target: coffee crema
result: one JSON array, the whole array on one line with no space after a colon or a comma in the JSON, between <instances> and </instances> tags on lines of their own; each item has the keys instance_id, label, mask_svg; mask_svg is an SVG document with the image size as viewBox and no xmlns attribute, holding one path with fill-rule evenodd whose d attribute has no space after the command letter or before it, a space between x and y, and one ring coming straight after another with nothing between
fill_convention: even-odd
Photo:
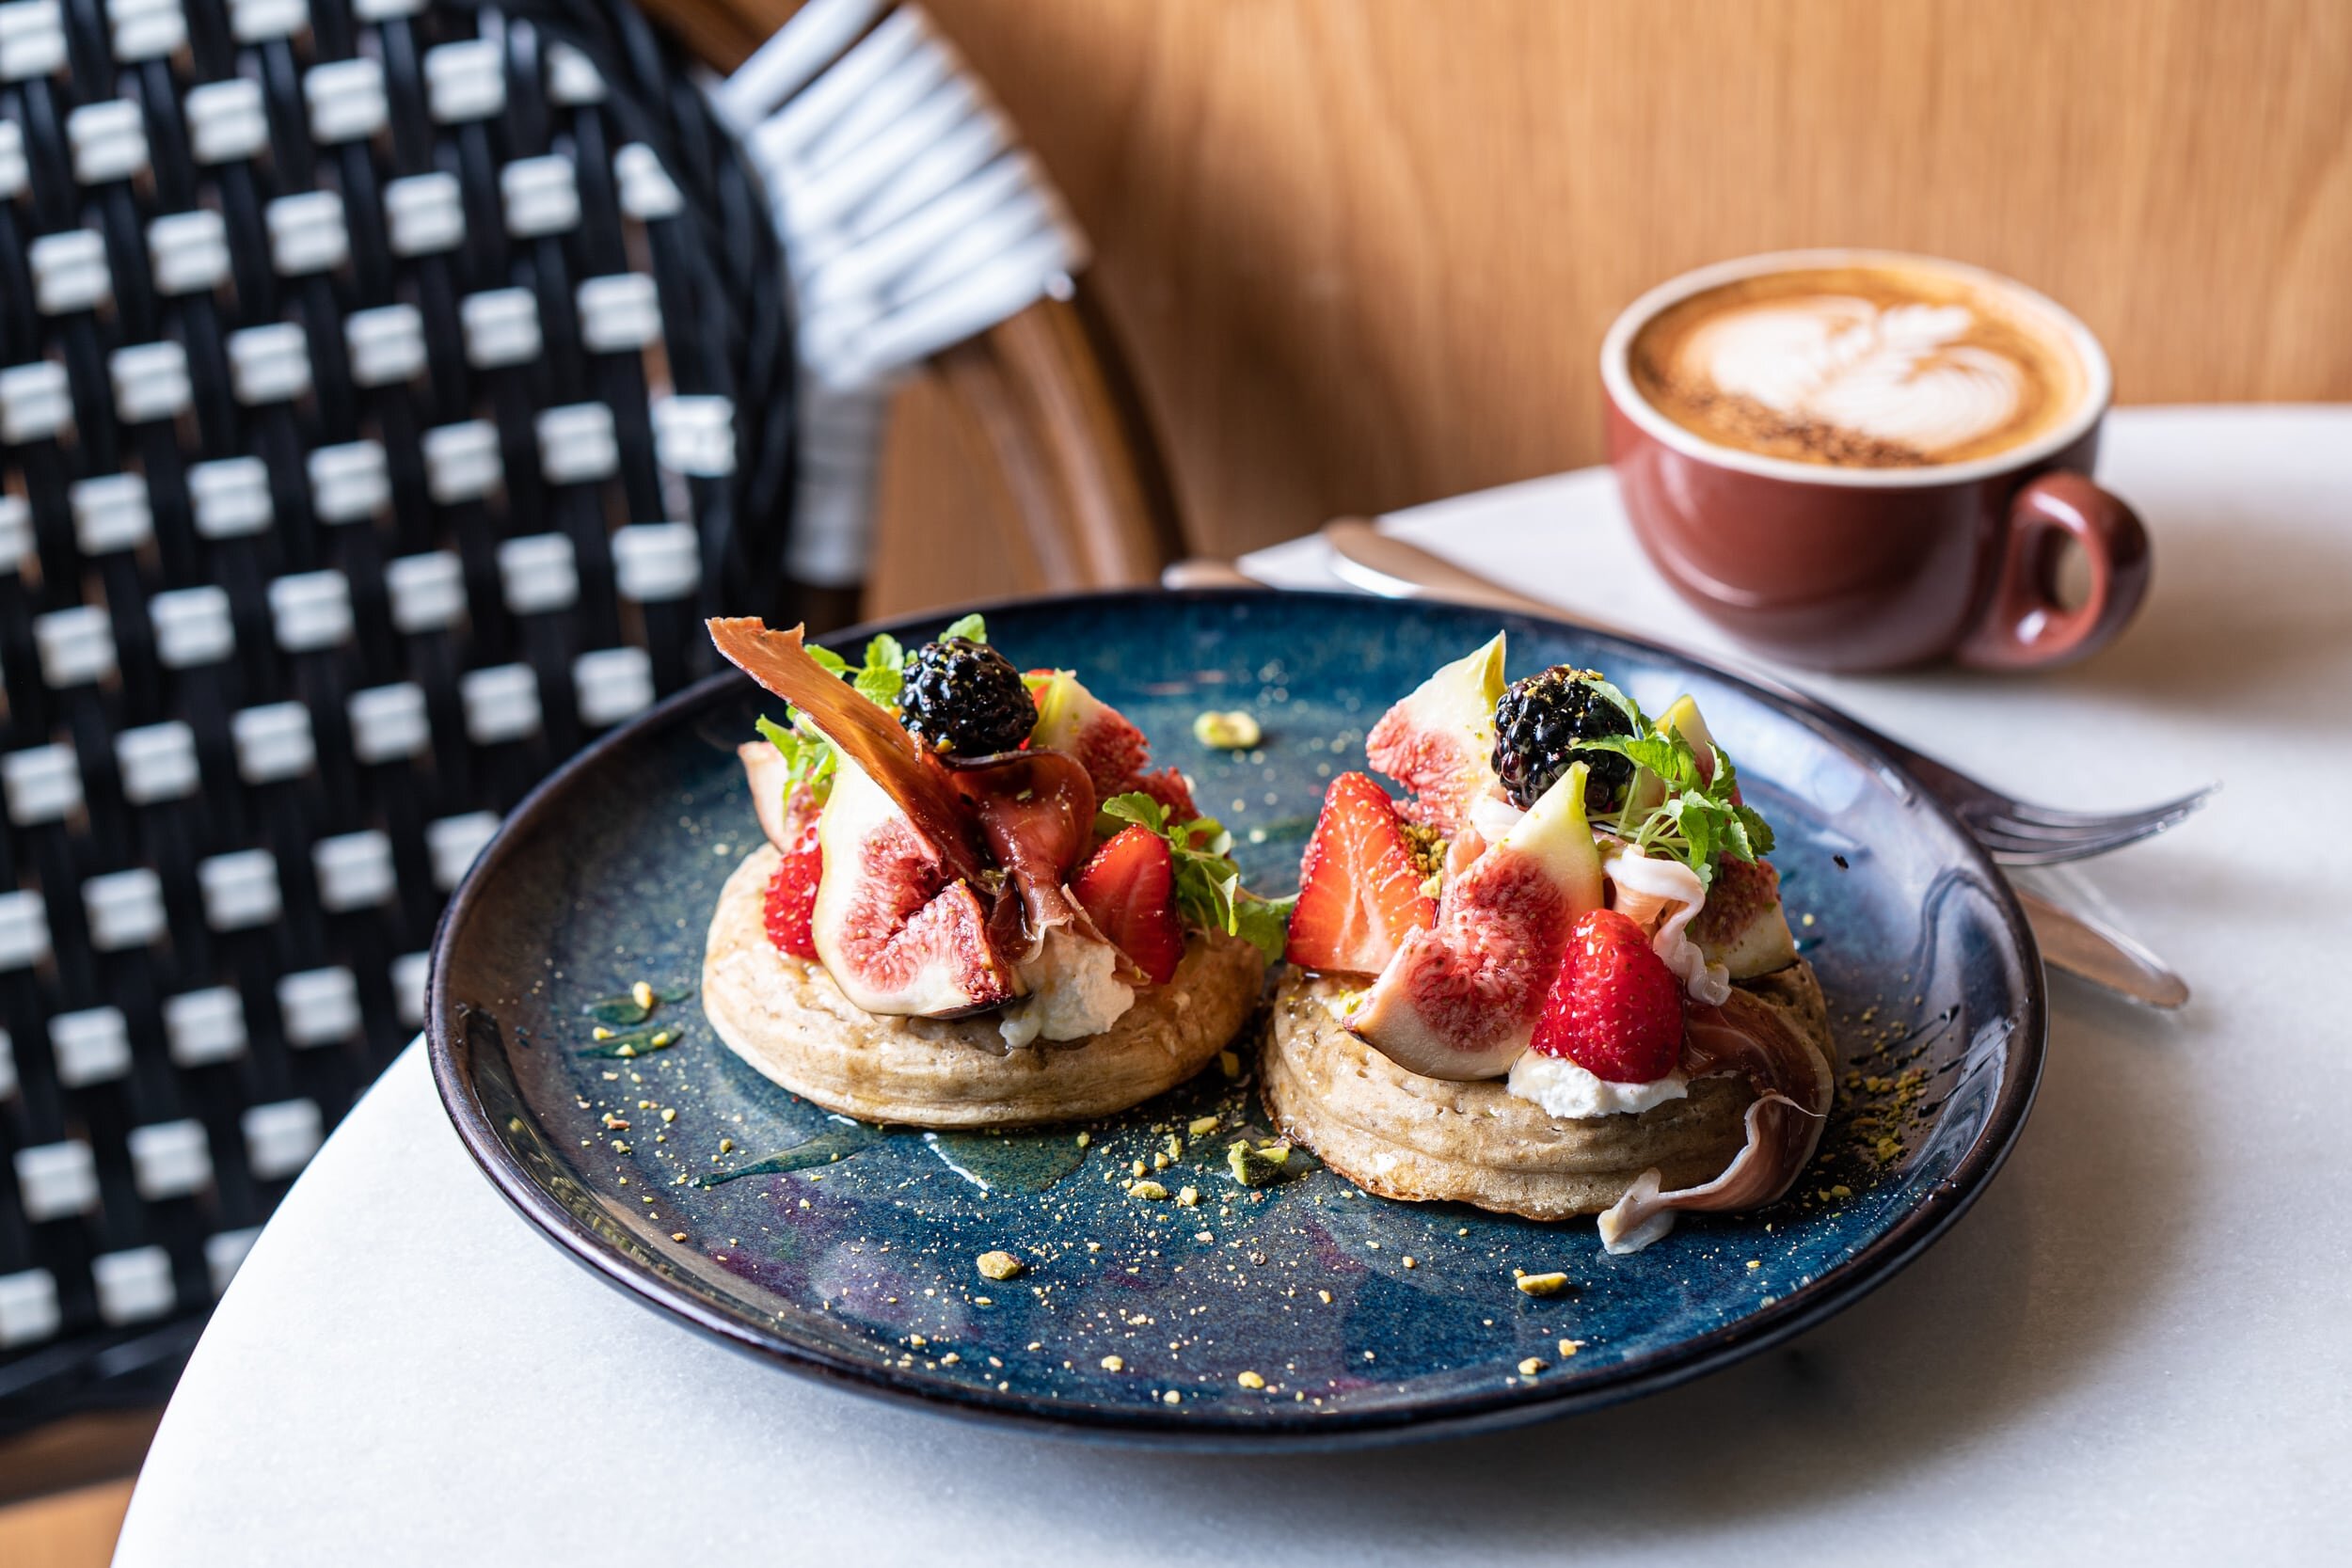
<instances>
[{"instance_id":1,"label":"coffee crema","mask_svg":"<svg viewBox=\"0 0 2352 1568\"><path fill-rule=\"evenodd\" d=\"M1858 265L1783 271L1724 284L1674 303L1641 326L1628 356L1634 387L1656 410L1708 442L1771 457L1841 467L1905 467L1960 463L2005 452L2045 435L2079 410L2090 379L2064 326L2037 311L2031 300L1979 279L1921 269Z\"/></svg>"}]
</instances>

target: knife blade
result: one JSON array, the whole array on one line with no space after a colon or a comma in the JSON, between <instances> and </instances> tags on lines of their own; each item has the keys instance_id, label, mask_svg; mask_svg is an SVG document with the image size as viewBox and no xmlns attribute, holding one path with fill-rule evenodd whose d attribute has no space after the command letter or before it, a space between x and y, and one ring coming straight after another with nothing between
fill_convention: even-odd
<instances>
[{"instance_id":1,"label":"knife blade","mask_svg":"<svg viewBox=\"0 0 2352 1568\"><path fill-rule=\"evenodd\" d=\"M2026 913L2045 963L2149 1006L2169 1010L2183 1006L2192 996L2188 983L2152 951L2129 936L2088 915L2061 907L2012 882L2012 889Z\"/></svg>"}]
</instances>

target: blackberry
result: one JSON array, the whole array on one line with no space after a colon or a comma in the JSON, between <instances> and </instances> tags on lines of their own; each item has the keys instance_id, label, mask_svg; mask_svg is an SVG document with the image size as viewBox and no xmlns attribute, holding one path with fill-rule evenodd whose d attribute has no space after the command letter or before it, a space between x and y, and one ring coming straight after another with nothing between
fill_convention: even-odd
<instances>
[{"instance_id":1,"label":"blackberry","mask_svg":"<svg viewBox=\"0 0 2352 1568\"><path fill-rule=\"evenodd\" d=\"M907 660L899 700L901 724L928 748L970 757L1016 750L1037 724L1037 709L1019 671L1000 652L962 637L927 642Z\"/></svg>"},{"instance_id":2,"label":"blackberry","mask_svg":"<svg viewBox=\"0 0 2352 1568\"><path fill-rule=\"evenodd\" d=\"M1595 813L1617 808L1635 775L1632 761L1619 754L1582 749L1576 743L1606 736L1634 736L1636 726L1625 711L1595 684L1603 678L1596 672L1557 666L1512 684L1496 705L1493 766L1510 799L1523 810L1531 807L1576 761L1587 764L1586 804Z\"/></svg>"}]
</instances>

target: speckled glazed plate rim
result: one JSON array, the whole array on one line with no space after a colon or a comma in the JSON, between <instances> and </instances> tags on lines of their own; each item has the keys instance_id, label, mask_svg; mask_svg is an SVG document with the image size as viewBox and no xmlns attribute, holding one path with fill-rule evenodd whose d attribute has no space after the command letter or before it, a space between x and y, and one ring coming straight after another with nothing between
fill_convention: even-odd
<instances>
[{"instance_id":1,"label":"speckled glazed plate rim","mask_svg":"<svg viewBox=\"0 0 2352 1568\"><path fill-rule=\"evenodd\" d=\"M520 843L558 811L575 782L649 732L679 724L748 678L723 671L680 691L580 752L536 787L510 815L454 893L435 932L428 982L426 1035L431 1066L442 1101L469 1154L516 1212L594 1275L729 1347L792 1372L926 1411L977 1420L1008 1419L1033 1430L1173 1448L1210 1449L1358 1448L1503 1429L1612 1404L1682 1384L1785 1341L1865 1297L1938 1240L1981 1193L2013 1148L2035 1097L2046 1046L2047 1006L2043 970L2025 915L2005 878L1956 816L1893 761L1834 720L1798 709L1771 686L1649 641L1516 611L1493 611L1498 619L1617 643L1724 682L1857 758L1949 831L1992 893L2024 984L2022 1026L2009 1035L2001 1085L1981 1129L1945 1179L1925 1189L1882 1234L1834 1267L1740 1320L1571 1383L1445 1397L1359 1414L1294 1414L1279 1407L1245 1419L1082 1404L983 1386L946 1392L897 1376L893 1368L845 1358L760 1329L614 1251L517 1163L497 1132L474 1082L470 1047L446 984L449 948L487 885ZM1327 599L1361 610L1366 597L1345 593L1211 588L1170 592L1146 590L1015 597L970 607L983 613L1066 605L1268 599ZM951 608L849 628L827 639L852 643L878 632L935 626L964 611Z\"/></svg>"}]
</instances>

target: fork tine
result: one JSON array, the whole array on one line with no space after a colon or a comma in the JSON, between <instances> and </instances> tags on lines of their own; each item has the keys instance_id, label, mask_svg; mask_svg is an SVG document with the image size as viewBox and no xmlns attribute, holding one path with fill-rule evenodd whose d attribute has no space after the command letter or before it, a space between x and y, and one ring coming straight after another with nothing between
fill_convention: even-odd
<instances>
[{"instance_id":1,"label":"fork tine","mask_svg":"<svg viewBox=\"0 0 2352 1568\"><path fill-rule=\"evenodd\" d=\"M2210 784L2170 801L2133 811L2118 813L2091 813L2058 810L2021 801L2009 802L1996 816L2018 826L2099 830L2166 816L2175 820L2200 806L2218 789L2218 784Z\"/></svg>"},{"instance_id":2,"label":"fork tine","mask_svg":"<svg viewBox=\"0 0 2352 1568\"><path fill-rule=\"evenodd\" d=\"M2006 817L1990 818L1983 826L2011 838L2031 843L2056 845L2104 841L2120 834L2137 833L2144 830L2162 831L2192 815L2194 808L2115 816L2080 824L2057 825Z\"/></svg>"},{"instance_id":3,"label":"fork tine","mask_svg":"<svg viewBox=\"0 0 2352 1568\"><path fill-rule=\"evenodd\" d=\"M2015 835L1980 828L1978 835L1996 860L2014 864L2049 864L2098 856L2160 833L2189 814L2185 810L2167 816L2162 816L2100 834L2035 838Z\"/></svg>"}]
</instances>

